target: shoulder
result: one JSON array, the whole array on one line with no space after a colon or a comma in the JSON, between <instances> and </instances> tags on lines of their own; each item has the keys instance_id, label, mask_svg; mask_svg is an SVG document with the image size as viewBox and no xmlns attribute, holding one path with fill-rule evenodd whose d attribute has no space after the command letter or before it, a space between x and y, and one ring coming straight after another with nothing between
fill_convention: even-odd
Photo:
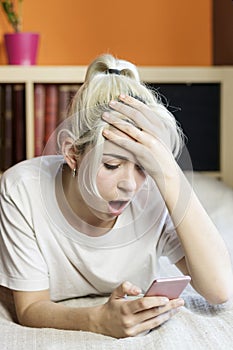
<instances>
[{"instance_id":1,"label":"shoulder","mask_svg":"<svg viewBox=\"0 0 233 350\"><path fill-rule=\"evenodd\" d=\"M26 188L37 185L41 180L42 176L51 177L53 174L53 169L56 168L58 163L61 164L63 158L59 156L44 156L42 157L38 157L23 161L13 166L4 172L1 177L0 182L0 187L1 193L8 193L14 191L14 189L17 189L25 187Z\"/></svg>"}]
</instances>

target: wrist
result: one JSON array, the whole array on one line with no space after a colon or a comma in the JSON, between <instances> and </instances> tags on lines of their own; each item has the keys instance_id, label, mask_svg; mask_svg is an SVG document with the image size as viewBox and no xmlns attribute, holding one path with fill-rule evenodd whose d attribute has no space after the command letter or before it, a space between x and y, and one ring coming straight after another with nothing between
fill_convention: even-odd
<instances>
[{"instance_id":1,"label":"wrist","mask_svg":"<svg viewBox=\"0 0 233 350\"><path fill-rule=\"evenodd\" d=\"M182 171L177 164L176 169L168 175L162 173L159 177L154 177L154 181L155 181L162 196L165 202L171 216L173 220L173 222L176 228L183 220L186 214L191 202L193 198L194 193L192 187Z\"/></svg>"},{"instance_id":2,"label":"wrist","mask_svg":"<svg viewBox=\"0 0 233 350\"><path fill-rule=\"evenodd\" d=\"M88 320L89 326L89 330L94 333L104 334L105 333L104 324L104 316L103 318L104 310L104 303L103 305L99 305L91 308L91 310L89 316L89 322ZM106 315L105 318L106 320Z\"/></svg>"}]
</instances>

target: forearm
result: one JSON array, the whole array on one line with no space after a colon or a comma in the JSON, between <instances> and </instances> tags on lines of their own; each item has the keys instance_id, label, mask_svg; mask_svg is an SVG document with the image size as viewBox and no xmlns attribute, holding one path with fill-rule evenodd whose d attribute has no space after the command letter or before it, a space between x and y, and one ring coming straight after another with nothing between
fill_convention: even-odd
<instances>
[{"instance_id":1,"label":"forearm","mask_svg":"<svg viewBox=\"0 0 233 350\"><path fill-rule=\"evenodd\" d=\"M157 181L158 185L161 190L174 223L185 253L185 257L188 270L192 278L193 285L206 299L212 303L220 303L230 298L233 292L232 280L233 282L231 263L227 249L223 240L216 228L202 206L187 180L178 167L176 170L175 175L165 179L163 184Z\"/></svg>"},{"instance_id":2,"label":"forearm","mask_svg":"<svg viewBox=\"0 0 233 350\"><path fill-rule=\"evenodd\" d=\"M49 291L30 292L14 291L13 292L17 314L21 324L29 327L65 329L66 330L77 330L88 331L118 338L128 337L132 337L155 328L162 324L172 317L184 303L182 299L175 299L170 301L166 298L162 297L152 297L138 298L128 301L124 298L125 294L132 296L136 296L142 291L137 287L129 282L125 281L113 291L107 302L94 307L76 308L54 303L47 299Z\"/></svg>"},{"instance_id":3,"label":"forearm","mask_svg":"<svg viewBox=\"0 0 233 350\"><path fill-rule=\"evenodd\" d=\"M22 325L38 328L50 328L72 330L80 330L87 331L98 332L97 322L98 311L98 307L88 307L78 308L70 307L50 301L37 301L29 306L21 315L18 315L19 321Z\"/></svg>"},{"instance_id":4,"label":"forearm","mask_svg":"<svg viewBox=\"0 0 233 350\"><path fill-rule=\"evenodd\" d=\"M193 285L197 291L205 297L210 303L221 303L227 301L231 296L233 292L233 278L230 258L225 243L214 225L200 204L194 193L193 193L191 197L189 206L184 218L177 228L177 232L182 243L184 249L187 267L192 277Z\"/></svg>"}]
</instances>

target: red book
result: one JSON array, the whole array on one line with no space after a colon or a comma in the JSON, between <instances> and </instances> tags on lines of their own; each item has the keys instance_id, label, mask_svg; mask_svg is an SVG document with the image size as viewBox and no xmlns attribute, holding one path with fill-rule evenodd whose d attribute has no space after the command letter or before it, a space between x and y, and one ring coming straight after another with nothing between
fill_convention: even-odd
<instances>
[{"instance_id":1,"label":"red book","mask_svg":"<svg viewBox=\"0 0 233 350\"><path fill-rule=\"evenodd\" d=\"M58 125L62 123L66 117L67 116L67 112L70 101L70 85L66 85L60 84L59 87L59 93L58 112Z\"/></svg>"},{"instance_id":2,"label":"red book","mask_svg":"<svg viewBox=\"0 0 233 350\"><path fill-rule=\"evenodd\" d=\"M45 102L46 88L44 84L35 84L34 91L34 124L35 146L35 156L39 156L42 155L44 149L45 129Z\"/></svg>"},{"instance_id":3,"label":"red book","mask_svg":"<svg viewBox=\"0 0 233 350\"><path fill-rule=\"evenodd\" d=\"M25 129L26 125L25 120L25 88L24 84L14 84L13 87L13 146L14 144L13 161L14 163L18 163L26 158L26 134Z\"/></svg>"},{"instance_id":4,"label":"red book","mask_svg":"<svg viewBox=\"0 0 233 350\"><path fill-rule=\"evenodd\" d=\"M5 135L4 131L5 125L5 118L4 113L5 109L4 86L3 84L0 84L0 171L3 171L4 169L4 153Z\"/></svg>"},{"instance_id":5,"label":"red book","mask_svg":"<svg viewBox=\"0 0 233 350\"><path fill-rule=\"evenodd\" d=\"M57 142L56 137L56 133L54 132L56 129L58 117L58 86L55 84L47 84L46 87L45 108L45 136L44 140L45 144L45 154L55 154L56 152L56 146Z\"/></svg>"}]
</instances>

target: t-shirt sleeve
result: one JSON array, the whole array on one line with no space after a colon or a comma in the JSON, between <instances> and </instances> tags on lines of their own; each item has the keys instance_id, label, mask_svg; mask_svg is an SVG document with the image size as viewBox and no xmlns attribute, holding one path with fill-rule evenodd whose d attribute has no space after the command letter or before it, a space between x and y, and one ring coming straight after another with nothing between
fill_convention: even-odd
<instances>
[{"instance_id":1,"label":"t-shirt sleeve","mask_svg":"<svg viewBox=\"0 0 233 350\"><path fill-rule=\"evenodd\" d=\"M33 228L33 221L30 215L30 205L28 199L28 194L23 188L12 187L9 192L4 182L1 178L0 197L0 284L13 290L30 291L44 290L49 288L49 282L47 265L41 253L37 243Z\"/></svg>"},{"instance_id":2,"label":"t-shirt sleeve","mask_svg":"<svg viewBox=\"0 0 233 350\"><path fill-rule=\"evenodd\" d=\"M169 261L173 264L177 262L182 258L184 257L184 252L180 241L171 218L169 214L168 213L165 223L164 227L158 242L157 249L158 256L164 256L168 257Z\"/></svg>"}]
</instances>

